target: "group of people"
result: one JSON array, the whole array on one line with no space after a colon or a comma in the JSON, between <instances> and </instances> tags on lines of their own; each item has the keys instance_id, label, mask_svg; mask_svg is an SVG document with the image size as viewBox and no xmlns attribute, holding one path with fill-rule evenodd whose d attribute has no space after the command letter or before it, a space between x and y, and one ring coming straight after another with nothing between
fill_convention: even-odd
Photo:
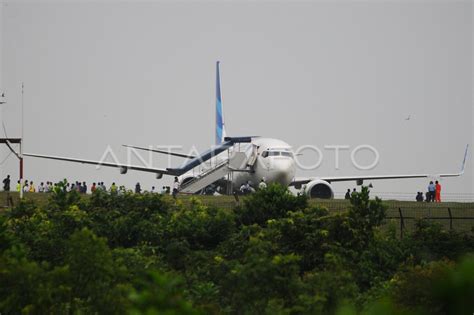
<instances>
[{"instance_id":1,"label":"group of people","mask_svg":"<svg viewBox=\"0 0 474 315\"><path fill-rule=\"evenodd\" d=\"M349 199L357 193L356 189L354 187L352 193L350 189L347 189L345 196L345 199Z\"/></svg>"},{"instance_id":2,"label":"group of people","mask_svg":"<svg viewBox=\"0 0 474 315\"><path fill-rule=\"evenodd\" d=\"M102 191L111 193L122 194L126 192L127 190L124 185L118 186L114 181L108 189L102 181L96 183L95 181L90 187L90 189L85 181L77 181L73 183L68 182L61 188L68 192L76 191L82 194L93 193L96 191ZM59 183L53 183L52 181L42 182L37 186L32 180L25 180L22 186L18 179L16 186L16 193L21 191L31 193L48 193L54 191L59 185ZM11 188L11 179L9 174L7 177L3 179L3 190L8 192ZM164 194L170 194L170 186L163 186L161 191L159 193ZM140 183L136 183L134 193L141 193L142 189ZM158 193L154 185L149 192L154 193Z\"/></svg>"},{"instance_id":3,"label":"group of people","mask_svg":"<svg viewBox=\"0 0 474 315\"><path fill-rule=\"evenodd\" d=\"M426 193L426 199L422 192L417 192L416 199L416 201L421 202L425 201L428 202L441 202L441 186L439 182L437 181L433 182L431 180L428 186L428 190ZM345 195L345 199L349 199L356 193L356 189L354 188L352 192L348 188Z\"/></svg>"},{"instance_id":4,"label":"group of people","mask_svg":"<svg viewBox=\"0 0 474 315\"><path fill-rule=\"evenodd\" d=\"M240 188L239 189L240 194L244 195L249 194L255 192L255 189L252 187L252 183L249 181L246 182L241 184ZM267 185L265 179L263 177L258 185L258 189L261 190L267 188Z\"/></svg>"},{"instance_id":5,"label":"group of people","mask_svg":"<svg viewBox=\"0 0 474 315\"><path fill-rule=\"evenodd\" d=\"M47 183L41 182L37 187L33 181L25 180L22 187L20 180L17 181L16 190L17 192L24 191L22 192L37 193L35 192L42 193L48 193L54 191L58 186L59 188L59 183L54 183L50 181L45 182ZM87 187L86 182L80 182L76 181L75 183L67 183L64 189L67 191L71 191L75 190L81 193L87 193ZM4 184L4 191L10 191L10 186L6 187ZM9 178L9 175L6 177Z\"/></svg>"},{"instance_id":6,"label":"group of people","mask_svg":"<svg viewBox=\"0 0 474 315\"><path fill-rule=\"evenodd\" d=\"M421 202L425 201L428 202L441 202L441 186L439 182L437 181L436 180L434 184L431 180L428 186L428 190L426 193L426 198L424 197L422 192L417 192L416 199L416 201Z\"/></svg>"}]
</instances>

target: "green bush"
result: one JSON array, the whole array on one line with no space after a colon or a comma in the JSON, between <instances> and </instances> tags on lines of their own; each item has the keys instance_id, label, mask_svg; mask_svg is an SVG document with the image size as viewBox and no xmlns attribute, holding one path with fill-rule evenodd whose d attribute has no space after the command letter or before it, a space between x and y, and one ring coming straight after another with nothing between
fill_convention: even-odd
<instances>
[{"instance_id":1,"label":"green bush","mask_svg":"<svg viewBox=\"0 0 474 315\"><path fill-rule=\"evenodd\" d=\"M235 211L238 218L241 223L247 225L258 224L263 226L266 225L267 220L285 217L287 216L288 211L294 211L301 210L307 207L307 196L304 194L295 196L289 192L288 188L277 184L271 184L265 189L258 190L258 191L245 198L242 206L237 208Z\"/></svg>"},{"instance_id":2,"label":"green bush","mask_svg":"<svg viewBox=\"0 0 474 315\"><path fill-rule=\"evenodd\" d=\"M383 314L402 314L464 314L472 311L474 258L470 257L458 264L459 259L474 248L473 235L443 230L440 226L424 221L418 222L414 233L399 240L392 225L381 227L385 216L385 207L380 199L370 199L367 187L353 196L347 211L334 214L321 207L309 206L305 196L294 196L284 187L272 185L243 199L243 204L235 209L224 209L207 206L194 197L185 203L167 196L155 194L109 194L99 191L87 199L74 192L67 193L60 189L53 193L47 203L41 206L31 202L23 202L0 215L0 314L96 314L100 313L163 314Z\"/></svg>"}]
</instances>

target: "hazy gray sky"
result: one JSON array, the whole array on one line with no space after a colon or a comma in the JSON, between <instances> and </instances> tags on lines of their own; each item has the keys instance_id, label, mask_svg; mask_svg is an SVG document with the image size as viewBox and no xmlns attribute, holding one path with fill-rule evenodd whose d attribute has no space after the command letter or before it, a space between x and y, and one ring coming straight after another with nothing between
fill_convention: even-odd
<instances>
[{"instance_id":1,"label":"hazy gray sky","mask_svg":"<svg viewBox=\"0 0 474 315\"><path fill-rule=\"evenodd\" d=\"M202 1L152 2L66 1L3 1L1 8L1 74L0 89L6 92L9 102L1 109L10 137L20 134L20 83L25 82L25 151L92 159L99 159L109 144L124 161L127 153L119 146L124 143L140 145L181 144L187 149L194 145L203 150L214 142L215 60L221 60L223 100L228 134L234 135L258 135L282 139L295 147L308 144L319 146L371 144L380 152L380 164L372 171L359 171L350 164L350 151L342 151L340 169L334 169L334 151L324 151L324 161L316 171L298 171L297 176L455 172L459 170L465 145L473 142L473 5L471 1L419 1L253 2L208 2ZM131 186L139 180L147 190L153 185L160 187L170 180L156 180L153 174L131 172L121 176L118 170L28 158L25 162L25 177L37 182L65 178L75 180L117 182ZM426 190L427 180L374 181L374 192L413 192ZM464 177L442 180L445 193L474 193L473 165L471 152ZM1 177L10 173L15 180L18 176L18 163L12 156L1 167ZM336 191L344 191L355 183L335 184ZM166 166L166 157L156 156L156 166ZM304 161L318 158L314 155L306 154ZM1 160L7 155L7 149L1 148Z\"/></svg>"}]
</instances>

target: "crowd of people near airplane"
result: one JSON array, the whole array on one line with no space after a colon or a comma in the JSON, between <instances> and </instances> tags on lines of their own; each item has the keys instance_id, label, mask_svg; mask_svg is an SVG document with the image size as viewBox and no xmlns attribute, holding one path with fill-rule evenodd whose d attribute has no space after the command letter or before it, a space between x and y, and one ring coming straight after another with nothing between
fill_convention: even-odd
<instances>
[{"instance_id":1,"label":"crowd of people near airplane","mask_svg":"<svg viewBox=\"0 0 474 315\"><path fill-rule=\"evenodd\" d=\"M423 196L423 192L417 192L416 199L416 201L421 202L425 201L428 202L441 202L441 186L439 182L437 181L436 180L434 184L431 180L428 186L427 191L425 196Z\"/></svg>"},{"instance_id":2,"label":"crowd of people near airplane","mask_svg":"<svg viewBox=\"0 0 474 315\"><path fill-rule=\"evenodd\" d=\"M114 181L108 189L103 182L94 182L89 189L86 182L77 181L74 183L66 182L66 185L61 187L67 191L73 191L75 190L80 193L85 194L89 192L93 193L98 190L119 194L124 194L127 190L124 185L118 186ZM37 187L33 181L25 180L22 187L19 179L16 185L16 191L19 192L23 189L23 192L36 193L48 193L53 191L59 187L59 183L54 183L50 181L40 183ZM425 197L422 192L417 192L416 199L417 202L441 202L441 184L437 181L430 181ZM151 187L150 193L172 194L174 197L177 193L179 188L179 182L176 176L173 185L173 190L168 186L162 186L162 189L158 192L154 186ZM243 195L256 192L251 183L248 181L240 186L239 193ZM3 181L3 191L10 191L10 174ZM352 191L348 188L344 199L350 199L352 195L357 193L355 187ZM258 185L258 189L263 189L267 187L264 177ZM142 189L140 183L136 183L134 191L136 193L142 193Z\"/></svg>"},{"instance_id":3,"label":"crowd of people near airplane","mask_svg":"<svg viewBox=\"0 0 474 315\"><path fill-rule=\"evenodd\" d=\"M22 191L26 193L49 193L54 191L60 187L68 192L72 191L76 191L81 194L92 193L99 190L106 192L122 194L133 190L128 190L122 185L117 185L114 181L109 188L102 182L94 182L89 188L85 181L77 181L73 183L70 183L65 180L65 185L58 183L60 182L54 183L52 181L42 182L38 185L33 181L29 180L25 180L22 187L20 180L18 180L15 189L16 193ZM169 186L163 186L159 192L153 185L150 191L142 191L140 183L136 183L134 191L136 193L148 192L152 193L171 194L171 190ZM10 175L8 175L3 181L3 190L7 192L11 190L11 182Z\"/></svg>"},{"instance_id":4,"label":"crowd of people near airplane","mask_svg":"<svg viewBox=\"0 0 474 315\"><path fill-rule=\"evenodd\" d=\"M434 184L431 180L427 188L426 196L423 195L423 192L417 192L417 194L415 200L418 202L424 202L422 201L431 202L435 202L440 203L441 201L441 186L439 182L437 181L436 180ZM345 195L345 199L350 199L352 195L356 193L356 189L354 188L352 192L348 188Z\"/></svg>"},{"instance_id":5,"label":"crowd of people near airplane","mask_svg":"<svg viewBox=\"0 0 474 315\"><path fill-rule=\"evenodd\" d=\"M250 181L248 181L244 183L243 182L239 189L240 194L244 195L249 194L255 192L255 189ZM265 178L262 178L259 184L258 183L258 188L259 190L267 188L267 184L266 183Z\"/></svg>"},{"instance_id":6,"label":"crowd of people near airplane","mask_svg":"<svg viewBox=\"0 0 474 315\"><path fill-rule=\"evenodd\" d=\"M66 191L76 191L83 194L89 193L93 193L98 190L106 192L121 194L133 190L128 190L122 185L118 186L114 181L109 188L102 182L94 182L89 188L85 181L77 181L73 183L70 183L64 180L65 185L59 183L53 183L52 181L42 182L37 186L33 180L25 180L22 186L18 179L15 190L17 192L22 191L26 193L47 193L52 192L61 187ZM152 186L150 191L143 191L144 192L177 195L180 185L178 178L175 177L172 190L170 186L162 186L162 190L158 191L155 186ZM247 194L255 192L251 182L249 181L242 184L239 190L241 194ZM3 191L10 191L10 174L3 181ZM263 177L258 185L258 189L263 189L267 187L267 185ZM134 188L133 192L138 193L142 193L141 183L137 183ZM215 194L216 190L214 186L211 193L208 191L203 192L206 194Z\"/></svg>"}]
</instances>

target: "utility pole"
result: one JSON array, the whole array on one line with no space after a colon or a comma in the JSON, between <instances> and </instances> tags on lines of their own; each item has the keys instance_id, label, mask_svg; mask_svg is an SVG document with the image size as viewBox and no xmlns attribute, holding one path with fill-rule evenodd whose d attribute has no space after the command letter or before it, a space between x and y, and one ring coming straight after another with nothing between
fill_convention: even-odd
<instances>
[{"instance_id":1,"label":"utility pole","mask_svg":"<svg viewBox=\"0 0 474 315\"><path fill-rule=\"evenodd\" d=\"M21 86L21 133L20 137L21 141L19 145L20 147L19 157L20 163L20 168L19 172L20 178L20 199L23 199L23 188L24 183L23 174L23 145L22 145L24 133L24 84L22 81Z\"/></svg>"},{"instance_id":2,"label":"utility pole","mask_svg":"<svg viewBox=\"0 0 474 315\"><path fill-rule=\"evenodd\" d=\"M23 144L22 146L23 138L23 107L24 103L23 101L24 89L24 85L22 81L21 90L22 95L21 106L21 138L9 138L7 135L6 129L2 118L0 118L0 122L2 123L4 129L5 137L0 138L0 144L5 144L14 155L19 159L20 163L20 170L19 174L20 180L20 198L23 198ZM5 96L3 92L0 96L0 106L6 103ZM14 143L19 145L19 153L13 147ZM1 114L1 107L0 112Z\"/></svg>"}]
</instances>

